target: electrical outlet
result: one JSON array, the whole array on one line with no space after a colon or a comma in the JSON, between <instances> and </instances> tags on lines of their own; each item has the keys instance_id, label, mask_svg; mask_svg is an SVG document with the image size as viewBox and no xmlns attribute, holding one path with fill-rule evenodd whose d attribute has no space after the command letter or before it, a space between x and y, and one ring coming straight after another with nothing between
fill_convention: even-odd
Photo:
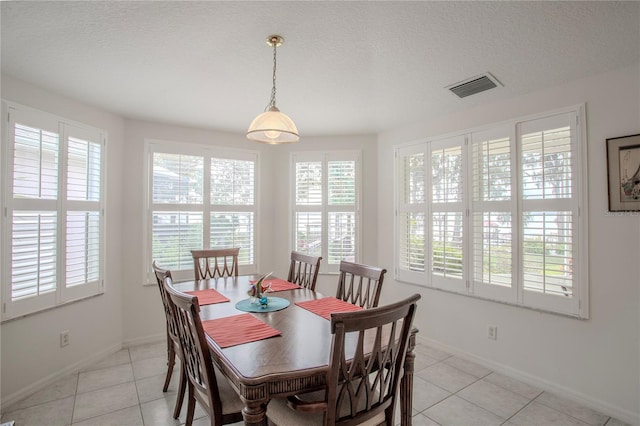
<instances>
[{"instance_id":1,"label":"electrical outlet","mask_svg":"<svg viewBox=\"0 0 640 426\"><path fill-rule=\"evenodd\" d=\"M497 326L492 325L488 325L490 326L487 326L487 338L494 340L497 340Z\"/></svg>"},{"instance_id":2,"label":"electrical outlet","mask_svg":"<svg viewBox=\"0 0 640 426\"><path fill-rule=\"evenodd\" d=\"M60 347L64 347L70 344L69 336L69 332L68 330L60 333Z\"/></svg>"}]
</instances>

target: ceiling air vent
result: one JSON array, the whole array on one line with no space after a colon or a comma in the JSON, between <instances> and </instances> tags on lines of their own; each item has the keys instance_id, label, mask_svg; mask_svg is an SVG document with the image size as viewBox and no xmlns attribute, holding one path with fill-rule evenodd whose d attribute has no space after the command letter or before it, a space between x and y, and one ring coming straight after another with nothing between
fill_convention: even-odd
<instances>
[{"instance_id":1,"label":"ceiling air vent","mask_svg":"<svg viewBox=\"0 0 640 426\"><path fill-rule=\"evenodd\" d=\"M488 73L474 77L447 87L452 92L460 98L464 98L502 85L500 83L494 76Z\"/></svg>"}]
</instances>

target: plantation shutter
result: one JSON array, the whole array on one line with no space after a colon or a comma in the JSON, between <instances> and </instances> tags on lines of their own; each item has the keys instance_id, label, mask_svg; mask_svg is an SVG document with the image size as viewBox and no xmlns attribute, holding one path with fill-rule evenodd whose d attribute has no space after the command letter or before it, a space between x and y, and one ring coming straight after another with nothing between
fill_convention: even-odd
<instances>
[{"instance_id":1,"label":"plantation shutter","mask_svg":"<svg viewBox=\"0 0 640 426\"><path fill-rule=\"evenodd\" d=\"M32 123L28 116L21 117L15 111L11 117L17 120L12 123L13 149L13 202L11 252L11 302L33 298L48 298L40 303L33 300L24 304L33 305L34 309L55 303L54 293L57 287L57 245L58 225L57 202L58 195L60 139L57 122L50 123L50 127L45 127L47 123L31 126L23 123Z\"/></svg>"},{"instance_id":2,"label":"plantation shutter","mask_svg":"<svg viewBox=\"0 0 640 426\"><path fill-rule=\"evenodd\" d=\"M323 194L322 187L322 162L297 162L295 167L296 181L295 183L296 191L295 195L296 205L318 206L322 205Z\"/></svg>"},{"instance_id":3,"label":"plantation shutter","mask_svg":"<svg viewBox=\"0 0 640 426\"><path fill-rule=\"evenodd\" d=\"M164 268L172 270L193 270L193 260L190 250L203 249L203 235L204 217L203 213L204 177L204 160L203 156L160 152L153 152L152 157L151 185L152 203L152 222L151 226L152 242L152 259Z\"/></svg>"},{"instance_id":4,"label":"plantation shutter","mask_svg":"<svg viewBox=\"0 0 640 426\"><path fill-rule=\"evenodd\" d=\"M238 262L242 265L249 265L254 263L254 239L255 169L255 161L219 158L211 158L211 198L212 210L210 214L210 248L221 248L240 247Z\"/></svg>"},{"instance_id":5,"label":"plantation shutter","mask_svg":"<svg viewBox=\"0 0 640 426\"><path fill-rule=\"evenodd\" d=\"M423 284L425 280L425 252L426 234L425 223L426 195L425 190L427 185L425 168L426 144L420 144L415 146L400 148L397 153L397 168L398 172L397 191L397 233L398 237L397 244L397 276L401 280L418 284Z\"/></svg>"},{"instance_id":6,"label":"plantation shutter","mask_svg":"<svg viewBox=\"0 0 640 426\"><path fill-rule=\"evenodd\" d=\"M155 260L160 266L171 270L175 280L193 279L193 263L192 250L240 247L238 259L241 274L255 273L257 265L256 245L257 191L256 177L258 161L257 153L248 151L217 149L198 145L160 141L148 141L150 185L148 195L151 207L147 230L148 262L145 266L145 275L147 282L156 282L150 264Z\"/></svg>"},{"instance_id":7,"label":"plantation shutter","mask_svg":"<svg viewBox=\"0 0 640 426\"><path fill-rule=\"evenodd\" d=\"M396 213L395 242L395 272L398 280L511 304L583 318L588 318L588 225L585 210L587 193L585 125L583 105L525 119L491 126L450 137L396 147L395 200Z\"/></svg>"},{"instance_id":8,"label":"plantation shutter","mask_svg":"<svg viewBox=\"0 0 640 426\"><path fill-rule=\"evenodd\" d=\"M567 113L540 119L527 121L519 125L521 161L522 245L522 264L523 300L527 305L548 309L563 310L575 313L579 311L578 299L574 294L574 266L575 252L578 236L575 231L578 221L578 214L576 158L577 158L576 127L577 118L575 113Z\"/></svg>"},{"instance_id":9,"label":"plantation shutter","mask_svg":"<svg viewBox=\"0 0 640 426\"><path fill-rule=\"evenodd\" d=\"M8 169L5 191L7 195L6 229L10 235L4 248L9 254L3 262L3 318L10 318L48 308L72 300L102 292L103 262L103 216L104 134L100 131L67 123L55 116L18 107L9 107L9 126L5 165Z\"/></svg>"},{"instance_id":10,"label":"plantation shutter","mask_svg":"<svg viewBox=\"0 0 640 426\"><path fill-rule=\"evenodd\" d=\"M296 180L293 184L293 250L315 256L322 256L323 272L337 272L341 260L356 262L359 242L359 202L358 185L359 177L357 153L349 152L329 153L301 153L292 155L292 174Z\"/></svg>"},{"instance_id":11,"label":"plantation shutter","mask_svg":"<svg viewBox=\"0 0 640 426\"><path fill-rule=\"evenodd\" d=\"M322 256L322 212L295 212L295 226L294 230L295 238L295 250L304 253L314 256Z\"/></svg>"},{"instance_id":12,"label":"plantation shutter","mask_svg":"<svg viewBox=\"0 0 640 426\"><path fill-rule=\"evenodd\" d=\"M295 207L294 250L314 256L321 256L323 250L322 241L323 229L322 225L323 179L323 172L322 161L300 161L295 163Z\"/></svg>"},{"instance_id":13,"label":"plantation shutter","mask_svg":"<svg viewBox=\"0 0 640 426\"><path fill-rule=\"evenodd\" d=\"M466 289L466 278L463 262L466 262L466 231L464 174L465 166L465 157L464 153L465 139L462 135L451 138L435 141L430 144L429 153L431 172L431 205L432 209L430 218L431 244L429 270L432 285L452 290L461 291Z\"/></svg>"},{"instance_id":14,"label":"plantation shutter","mask_svg":"<svg viewBox=\"0 0 640 426\"><path fill-rule=\"evenodd\" d=\"M102 240L103 216L101 211L102 189L102 172L104 165L103 151L99 133L65 124L66 150L66 203L67 209L65 221L66 230L65 253L65 297L71 299L81 297L91 292L91 287L98 288L101 275L101 253L104 249Z\"/></svg>"},{"instance_id":15,"label":"plantation shutter","mask_svg":"<svg viewBox=\"0 0 640 426\"><path fill-rule=\"evenodd\" d=\"M516 164L515 147L515 135L512 126L504 126L489 130L472 133L470 146L471 178L471 234L472 265L471 269L474 293L495 299L509 301L515 300L517 291L514 281L515 260L513 245L516 241L517 229L515 212L517 207L514 189Z\"/></svg>"},{"instance_id":16,"label":"plantation shutter","mask_svg":"<svg viewBox=\"0 0 640 426\"><path fill-rule=\"evenodd\" d=\"M355 160L327 161L328 227L328 249L327 264L332 265L339 265L342 260L355 262L356 234L356 164Z\"/></svg>"}]
</instances>

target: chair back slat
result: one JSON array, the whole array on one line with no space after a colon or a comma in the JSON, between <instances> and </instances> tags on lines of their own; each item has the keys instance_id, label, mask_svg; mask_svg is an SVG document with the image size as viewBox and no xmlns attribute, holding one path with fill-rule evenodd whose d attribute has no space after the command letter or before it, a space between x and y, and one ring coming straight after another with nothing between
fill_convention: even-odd
<instances>
[{"instance_id":1,"label":"chair back slat","mask_svg":"<svg viewBox=\"0 0 640 426\"><path fill-rule=\"evenodd\" d=\"M395 407L412 325L420 295L416 294L406 299L386 306L360 311L331 314L331 331L333 335L327 385L327 410L325 414L325 425L356 425L383 413L388 425L393 425ZM354 349L347 352L346 347Z\"/></svg>"},{"instance_id":2,"label":"chair back slat","mask_svg":"<svg viewBox=\"0 0 640 426\"><path fill-rule=\"evenodd\" d=\"M194 263L194 270L195 280L199 280L203 279L233 276L238 276L238 256L240 248L229 248L225 249L215 249L191 250Z\"/></svg>"},{"instance_id":3,"label":"chair back slat","mask_svg":"<svg viewBox=\"0 0 640 426\"><path fill-rule=\"evenodd\" d=\"M342 261L340 265L340 272L336 297L337 298L359 306L366 309L372 308L377 306L379 301L384 277L386 269L360 264L350 262Z\"/></svg>"},{"instance_id":4,"label":"chair back slat","mask_svg":"<svg viewBox=\"0 0 640 426\"><path fill-rule=\"evenodd\" d=\"M154 260L152 264L162 300L167 324L167 333L170 339L179 345L179 340L177 326L171 307L172 303L164 287L163 282L165 278L172 279L171 271L160 268Z\"/></svg>"},{"instance_id":5,"label":"chair back slat","mask_svg":"<svg viewBox=\"0 0 640 426\"><path fill-rule=\"evenodd\" d=\"M316 284L320 263L323 257L316 257L293 251L291 254L291 261L287 281L300 285L302 287L315 291Z\"/></svg>"},{"instance_id":6,"label":"chair back slat","mask_svg":"<svg viewBox=\"0 0 640 426\"><path fill-rule=\"evenodd\" d=\"M170 298L177 324L178 332L184 355L184 359L187 376L194 389L196 399L203 404L216 424L222 424L222 404L218 390L218 386L209 348L207 344L204 331L199 313L200 309L197 297L182 293L173 288L170 278L166 278L163 282L166 291Z\"/></svg>"}]
</instances>

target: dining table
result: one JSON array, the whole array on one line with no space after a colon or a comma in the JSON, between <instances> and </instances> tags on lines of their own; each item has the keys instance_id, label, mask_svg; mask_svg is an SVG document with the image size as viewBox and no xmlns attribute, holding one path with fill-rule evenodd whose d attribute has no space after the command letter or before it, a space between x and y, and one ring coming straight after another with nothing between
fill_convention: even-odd
<instances>
[{"instance_id":1,"label":"dining table","mask_svg":"<svg viewBox=\"0 0 640 426\"><path fill-rule=\"evenodd\" d=\"M250 315L280 333L272 337L228 346L228 342L221 345L205 332L213 363L226 377L239 395L245 406L242 413L245 425L267 425L267 405L272 398L284 397L322 389L325 385L332 338L328 316L321 316L298 305L321 299L332 299L318 292L303 288L288 289L266 293L275 310L283 304L287 306L274 311L261 310L258 303L253 305L258 312L249 313L239 310L236 306L247 306L251 284L261 276L257 275L242 275L176 283L172 284L178 291L200 293L212 289L224 297L217 302L200 305L200 315L204 326L209 323L214 324L215 320L226 321L227 330L234 339L234 323L240 328L240 319ZM400 387L400 398L401 426L411 426L413 376L415 339L417 330L413 329L410 335Z\"/></svg>"}]
</instances>

